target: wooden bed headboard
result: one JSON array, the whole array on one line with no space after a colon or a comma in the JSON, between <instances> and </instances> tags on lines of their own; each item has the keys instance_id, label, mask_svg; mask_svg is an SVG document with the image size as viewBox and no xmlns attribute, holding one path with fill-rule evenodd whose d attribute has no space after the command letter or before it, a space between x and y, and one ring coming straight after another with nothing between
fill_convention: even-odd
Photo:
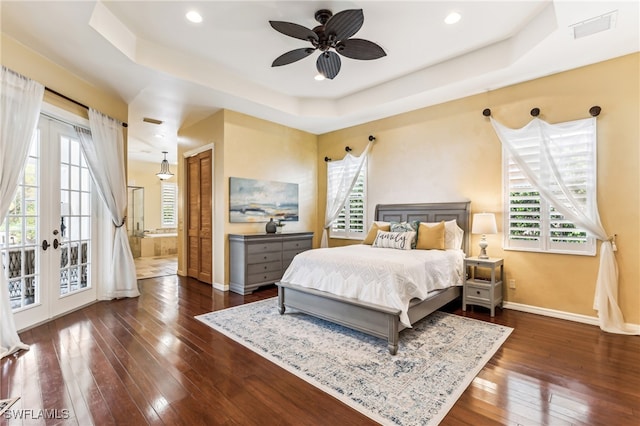
<instances>
[{"instance_id":1,"label":"wooden bed headboard","mask_svg":"<svg viewBox=\"0 0 640 426\"><path fill-rule=\"evenodd\" d=\"M469 257L470 253L470 235L471 231L470 210L470 201L462 202L429 203L411 204L382 204L376 205L375 212L375 220L389 222L417 221L424 222L436 222L445 221L456 219L458 225L464 232L463 245L462 249Z\"/></svg>"}]
</instances>

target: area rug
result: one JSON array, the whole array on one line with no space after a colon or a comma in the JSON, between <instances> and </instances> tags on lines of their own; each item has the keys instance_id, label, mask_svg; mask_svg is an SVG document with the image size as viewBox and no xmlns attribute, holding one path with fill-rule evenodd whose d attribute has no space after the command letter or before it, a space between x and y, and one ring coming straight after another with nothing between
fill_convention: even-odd
<instances>
[{"instance_id":1,"label":"area rug","mask_svg":"<svg viewBox=\"0 0 640 426\"><path fill-rule=\"evenodd\" d=\"M419 322L412 328L401 331L398 352L394 357L388 353L386 340L377 338L288 309L284 316L278 313L276 297L198 316L199 320L378 422L387 425L437 425L443 418L478 373L509 336L511 328L437 311Z\"/></svg>"}]
</instances>

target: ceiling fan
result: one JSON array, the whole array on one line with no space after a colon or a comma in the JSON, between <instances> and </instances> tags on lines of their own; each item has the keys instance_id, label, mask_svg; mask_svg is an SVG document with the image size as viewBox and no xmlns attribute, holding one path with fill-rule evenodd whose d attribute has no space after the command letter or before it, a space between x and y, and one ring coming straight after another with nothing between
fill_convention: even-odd
<instances>
[{"instance_id":1,"label":"ceiling fan","mask_svg":"<svg viewBox=\"0 0 640 426\"><path fill-rule=\"evenodd\" d=\"M324 9L316 11L314 17L321 24L312 30L294 23L279 21L269 21L274 29L285 35L310 42L312 47L299 48L285 53L274 60L271 67L275 67L289 64L305 58L318 49L321 53L316 62L316 66L319 73L326 78L332 79L339 73L341 66L341 60L337 53L345 57L362 60L373 60L386 56L385 52L378 44L363 39L351 38L362 26L364 22L364 17L362 9L345 10L334 15L330 10Z\"/></svg>"}]
</instances>

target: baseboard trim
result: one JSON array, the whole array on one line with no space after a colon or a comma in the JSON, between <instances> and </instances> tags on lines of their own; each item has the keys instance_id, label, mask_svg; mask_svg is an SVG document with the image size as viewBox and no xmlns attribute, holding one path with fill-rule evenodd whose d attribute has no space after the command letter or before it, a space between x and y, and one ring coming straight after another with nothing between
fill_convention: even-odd
<instances>
[{"instance_id":1,"label":"baseboard trim","mask_svg":"<svg viewBox=\"0 0 640 426\"><path fill-rule=\"evenodd\" d=\"M599 321L597 317L595 317L579 314L539 307L506 301L503 304L503 308L536 314L550 317L572 321L597 326L599 326ZM625 324L632 332L640 332L640 324L635 324L627 323Z\"/></svg>"},{"instance_id":2,"label":"baseboard trim","mask_svg":"<svg viewBox=\"0 0 640 426\"><path fill-rule=\"evenodd\" d=\"M217 290L224 291L229 291L229 285L222 284L214 282L212 285L213 288Z\"/></svg>"}]
</instances>

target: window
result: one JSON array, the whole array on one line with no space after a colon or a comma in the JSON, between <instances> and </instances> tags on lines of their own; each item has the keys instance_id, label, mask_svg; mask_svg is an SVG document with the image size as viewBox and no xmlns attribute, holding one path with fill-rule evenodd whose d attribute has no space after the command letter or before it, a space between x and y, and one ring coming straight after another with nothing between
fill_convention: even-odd
<instances>
[{"instance_id":1,"label":"window","mask_svg":"<svg viewBox=\"0 0 640 426\"><path fill-rule=\"evenodd\" d=\"M175 228L177 225L177 186L175 183L163 182L161 184L161 226L164 228Z\"/></svg>"},{"instance_id":2,"label":"window","mask_svg":"<svg viewBox=\"0 0 640 426\"><path fill-rule=\"evenodd\" d=\"M503 149L504 203L505 207L504 242L505 249L560 253L594 255L596 246L594 238L565 218L539 191L529 180L507 151ZM581 130L572 130L569 125L562 129L558 126L550 135L549 155L562 177L563 184L553 184L551 162L546 160L536 132L525 132L511 142L528 167L552 190L555 197L567 206L570 202L566 194L570 194L583 211L595 201L596 139L589 129Z\"/></svg>"},{"instance_id":3,"label":"window","mask_svg":"<svg viewBox=\"0 0 640 426\"><path fill-rule=\"evenodd\" d=\"M330 230L330 238L364 239L366 235L366 188L367 160L365 159L355 184L350 193L338 217L332 224ZM329 194L335 193L342 171L344 161L331 161L328 165L328 179L327 190ZM354 163L352 167L358 167Z\"/></svg>"}]
</instances>

